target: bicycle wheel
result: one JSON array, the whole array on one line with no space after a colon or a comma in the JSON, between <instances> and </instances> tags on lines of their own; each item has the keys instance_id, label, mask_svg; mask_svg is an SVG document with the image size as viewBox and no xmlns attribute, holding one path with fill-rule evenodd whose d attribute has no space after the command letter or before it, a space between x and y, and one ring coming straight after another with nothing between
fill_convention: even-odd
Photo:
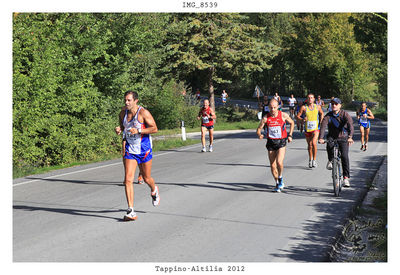
<instances>
[{"instance_id":1,"label":"bicycle wheel","mask_svg":"<svg viewBox=\"0 0 400 275\"><path fill-rule=\"evenodd\" d=\"M340 165L337 158L334 158L333 161L332 165L333 167L332 171L333 187L335 196L338 197L340 193L341 188L340 175Z\"/></svg>"}]
</instances>

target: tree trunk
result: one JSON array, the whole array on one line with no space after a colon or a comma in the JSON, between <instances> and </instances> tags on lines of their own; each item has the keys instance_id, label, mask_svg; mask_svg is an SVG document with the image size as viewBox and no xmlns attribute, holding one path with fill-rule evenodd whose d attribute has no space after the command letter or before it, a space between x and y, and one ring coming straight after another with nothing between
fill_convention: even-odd
<instances>
[{"instance_id":1,"label":"tree trunk","mask_svg":"<svg viewBox=\"0 0 400 275\"><path fill-rule=\"evenodd\" d=\"M213 77L215 69L213 65L209 70L209 96L210 106L215 113L215 103L214 94Z\"/></svg>"}]
</instances>

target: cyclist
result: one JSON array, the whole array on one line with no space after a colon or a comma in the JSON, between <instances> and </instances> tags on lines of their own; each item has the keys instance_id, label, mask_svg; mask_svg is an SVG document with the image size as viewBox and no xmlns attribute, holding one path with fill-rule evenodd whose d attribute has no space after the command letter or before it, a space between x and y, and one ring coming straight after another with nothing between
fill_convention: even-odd
<instances>
[{"instance_id":1,"label":"cyclist","mask_svg":"<svg viewBox=\"0 0 400 275\"><path fill-rule=\"evenodd\" d=\"M332 111L326 114L326 115L322 121L321 126L319 140L318 142L322 144L325 143L325 129L328 128L327 138L337 139L341 155L341 158L343 170L343 174L344 178L343 185L345 187L350 187L350 181L349 183L350 173L349 150L349 145L352 145L354 142L352 138L354 133L353 121L350 115L345 111L341 109L341 101L339 98L335 98L331 101ZM331 142L327 142L328 162L326 168L330 170L332 169L333 151L333 145Z\"/></svg>"},{"instance_id":2,"label":"cyclist","mask_svg":"<svg viewBox=\"0 0 400 275\"><path fill-rule=\"evenodd\" d=\"M367 108L367 106L366 102L363 102L360 109L357 113L357 116L360 130L361 134L361 146L360 150L362 150L366 151L368 146L369 135L370 129L370 120L375 118L374 117L374 116L370 109Z\"/></svg>"},{"instance_id":3,"label":"cyclist","mask_svg":"<svg viewBox=\"0 0 400 275\"><path fill-rule=\"evenodd\" d=\"M321 106L314 104L315 99L314 94L310 93L307 96L307 103L301 107L299 112L297 115L297 119L300 120L302 119L302 115L305 114L305 118L303 120L305 123L305 135L308 147L309 163L309 168L316 168L317 166L316 158L317 154L317 143L318 139L320 122L321 122L324 116Z\"/></svg>"},{"instance_id":4,"label":"cyclist","mask_svg":"<svg viewBox=\"0 0 400 275\"><path fill-rule=\"evenodd\" d=\"M291 142L292 140L292 135L294 128L294 123L288 114L278 110L278 101L274 99L271 99L269 105L269 111L262 119L257 129L257 134L259 139L263 139L265 134L267 138L266 147L268 151L268 155L272 174L276 182L275 192L281 192L284 186L282 175L283 173L283 164L286 148L286 141ZM288 135L286 128L286 122L290 123L290 129ZM263 130L264 126L266 130Z\"/></svg>"},{"instance_id":5,"label":"cyclist","mask_svg":"<svg viewBox=\"0 0 400 275\"><path fill-rule=\"evenodd\" d=\"M296 99L292 93L288 99L288 101L290 113L291 118L293 119L295 114L295 106L297 102Z\"/></svg>"}]
</instances>

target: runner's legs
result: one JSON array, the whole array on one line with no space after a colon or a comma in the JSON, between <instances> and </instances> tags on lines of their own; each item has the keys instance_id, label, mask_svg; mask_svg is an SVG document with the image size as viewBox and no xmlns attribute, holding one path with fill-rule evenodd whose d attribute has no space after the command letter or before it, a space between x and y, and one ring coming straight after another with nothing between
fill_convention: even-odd
<instances>
[{"instance_id":1,"label":"runner's legs","mask_svg":"<svg viewBox=\"0 0 400 275\"><path fill-rule=\"evenodd\" d=\"M364 127L360 125L359 130L360 128L361 138L361 145L364 145L364 141L365 133L364 129L366 129Z\"/></svg>"},{"instance_id":2,"label":"runner's legs","mask_svg":"<svg viewBox=\"0 0 400 275\"><path fill-rule=\"evenodd\" d=\"M134 191L133 184L134 176L137 165L137 161L132 159L124 159L123 164L124 162L125 174L124 182L125 188L125 192L128 205L128 207L132 207L133 209L134 199Z\"/></svg>"},{"instance_id":3,"label":"runner's legs","mask_svg":"<svg viewBox=\"0 0 400 275\"><path fill-rule=\"evenodd\" d=\"M145 182L147 183L151 190L151 192L154 192L155 188L155 183L154 179L151 176L152 163L152 159L144 163L141 163L142 171L141 171Z\"/></svg>"},{"instance_id":4,"label":"runner's legs","mask_svg":"<svg viewBox=\"0 0 400 275\"><path fill-rule=\"evenodd\" d=\"M213 145L213 135L214 129L212 128L213 129L209 129L209 139L210 145ZM204 143L205 145L205 142Z\"/></svg>"}]
</instances>

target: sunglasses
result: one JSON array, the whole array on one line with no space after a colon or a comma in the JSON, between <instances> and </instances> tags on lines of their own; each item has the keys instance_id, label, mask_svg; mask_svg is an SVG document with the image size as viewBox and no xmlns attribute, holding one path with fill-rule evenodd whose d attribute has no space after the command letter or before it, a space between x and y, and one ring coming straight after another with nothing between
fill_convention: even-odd
<instances>
[{"instance_id":1,"label":"sunglasses","mask_svg":"<svg viewBox=\"0 0 400 275\"><path fill-rule=\"evenodd\" d=\"M333 105L339 105L339 103L333 102L330 103Z\"/></svg>"}]
</instances>

